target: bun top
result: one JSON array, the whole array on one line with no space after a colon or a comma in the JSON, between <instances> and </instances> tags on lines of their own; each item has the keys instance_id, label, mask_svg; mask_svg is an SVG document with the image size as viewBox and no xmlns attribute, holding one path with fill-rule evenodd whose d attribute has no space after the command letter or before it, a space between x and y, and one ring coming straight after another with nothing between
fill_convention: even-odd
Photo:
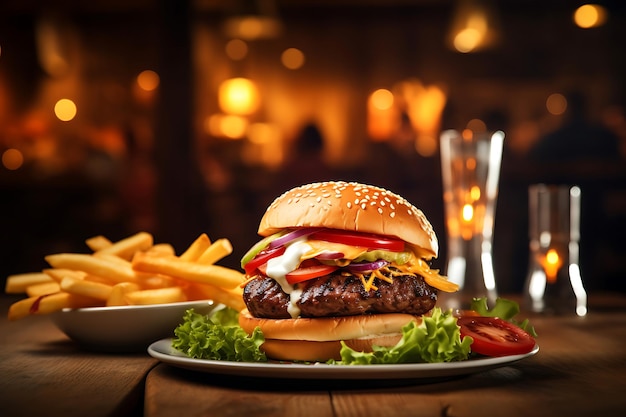
<instances>
[{"instance_id":1,"label":"bun top","mask_svg":"<svg viewBox=\"0 0 626 417\"><path fill-rule=\"evenodd\" d=\"M438 257L438 242L432 226L423 213L401 196L379 187L352 182L330 181L303 185L289 190L275 200L267 209L261 220L258 231L260 236L268 236L286 228L309 227L320 227L376 234L395 237L421 249L420 254L427 258Z\"/></svg>"}]
</instances>

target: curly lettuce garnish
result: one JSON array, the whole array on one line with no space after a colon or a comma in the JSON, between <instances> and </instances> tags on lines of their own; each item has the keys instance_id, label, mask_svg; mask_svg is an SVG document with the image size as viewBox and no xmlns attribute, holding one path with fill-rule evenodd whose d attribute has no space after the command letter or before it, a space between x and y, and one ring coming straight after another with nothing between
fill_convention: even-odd
<instances>
[{"instance_id":1,"label":"curly lettuce garnish","mask_svg":"<svg viewBox=\"0 0 626 417\"><path fill-rule=\"evenodd\" d=\"M236 311L229 308L215 309L210 315L203 315L196 313L191 309L186 311L183 322L174 330L175 337L172 342L172 347L182 352L190 358L248 362L263 362L267 361L266 355L259 349L266 339L259 328L255 329L252 335L248 335L238 324Z\"/></svg>"},{"instance_id":2,"label":"curly lettuce garnish","mask_svg":"<svg viewBox=\"0 0 626 417\"><path fill-rule=\"evenodd\" d=\"M368 353L355 351L342 342L341 361L331 363L346 365L353 364L388 364L411 363L426 363L460 361L468 358L472 341L472 337L467 337L461 340L459 327L456 323L457 319L449 312L443 312L440 308L434 307L431 316L423 316L422 323L418 325L414 322L407 324L403 329L403 335L400 341L393 347L373 347L373 352Z\"/></svg>"}]
</instances>

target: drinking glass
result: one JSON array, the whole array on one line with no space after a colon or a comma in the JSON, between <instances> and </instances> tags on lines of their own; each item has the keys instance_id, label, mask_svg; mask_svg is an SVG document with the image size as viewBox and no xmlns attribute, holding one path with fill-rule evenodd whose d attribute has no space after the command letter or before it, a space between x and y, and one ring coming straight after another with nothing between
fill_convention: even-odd
<instances>
[{"instance_id":1,"label":"drinking glass","mask_svg":"<svg viewBox=\"0 0 626 417\"><path fill-rule=\"evenodd\" d=\"M459 285L460 289L455 293L440 293L440 302L443 306L453 308L463 308L468 306L473 297L488 297L488 303L493 304L497 296L496 282L492 259L492 249L494 222L504 139L505 135L502 131L478 133L467 130L461 132L454 130L448 130L441 133L441 154L445 220L448 253L445 273L451 281Z\"/></svg>"},{"instance_id":2,"label":"drinking glass","mask_svg":"<svg viewBox=\"0 0 626 417\"><path fill-rule=\"evenodd\" d=\"M529 269L525 287L525 305L533 312L560 314L567 313L583 316L587 314L587 296L583 283L579 263L580 219L581 191L578 186L536 184L529 187L529 248L530 252Z\"/></svg>"}]
</instances>

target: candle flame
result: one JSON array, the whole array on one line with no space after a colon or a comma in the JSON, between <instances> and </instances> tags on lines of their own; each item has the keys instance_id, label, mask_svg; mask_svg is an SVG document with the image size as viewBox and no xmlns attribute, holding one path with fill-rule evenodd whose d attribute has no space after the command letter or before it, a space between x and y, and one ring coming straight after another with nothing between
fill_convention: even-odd
<instances>
[{"instance_id":1,"label":"candle flame","mask_svg":"<svg viewBox=\"0 0 626 417\"><path fill-rule=\"evenodd\" d=\"M556 282L557 274L563 263L563 261L555 249L550 249L546 254L541 260L540 262L546 274L547 282L552 283Z\"/></svg>"},{"instance_id":2,"label":"candle flame","mask_svg":"<svg viewBox=\"0 0 626 417\"><path fill-rule=\"evenodd\" d=\"M464 221L468 222L472 221L472 220L474 216L474 210L471 204L466 204L463 206L462 213L462 217Z\"/></svg>"}]
</instances>

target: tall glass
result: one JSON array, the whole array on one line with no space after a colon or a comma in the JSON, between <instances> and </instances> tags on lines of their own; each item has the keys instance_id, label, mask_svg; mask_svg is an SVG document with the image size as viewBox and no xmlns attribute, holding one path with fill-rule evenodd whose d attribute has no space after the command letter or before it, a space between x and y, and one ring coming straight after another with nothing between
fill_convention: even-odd
<instances>
[{"instance_id":1,"label":"tall glass","mask_svg":"<svg viewBox=\"0 0 626 417\"><path fill-rule=\"evenodd\" d=\"M526 307L535 312L558 314L574 314L584 316L587 312L587 296L582 280L579 263L580 220L581 206L581 189L575 186L536 184L529 187L529 269L525 287L525 297Z\"/></svg>"},{"instance_id":2,"label":"tall glass","mask_svg":"<svg viewBox=\"0 0 626 417\"><path fill-rule=\"evenodd\" d=\"M460 289L457 293L440 293L440 305L452 308L463 308L468 306L473 297L487 297L490 304L494 303L497 296L497 290L492 258L492 248L494 221L504 140L505 135L502 131L478 133L467 130L461 132L454 130L442 131L440 142L446 231L448 254L445 272L449 280L459 285Z\"/></svg>"}]
</instances>

